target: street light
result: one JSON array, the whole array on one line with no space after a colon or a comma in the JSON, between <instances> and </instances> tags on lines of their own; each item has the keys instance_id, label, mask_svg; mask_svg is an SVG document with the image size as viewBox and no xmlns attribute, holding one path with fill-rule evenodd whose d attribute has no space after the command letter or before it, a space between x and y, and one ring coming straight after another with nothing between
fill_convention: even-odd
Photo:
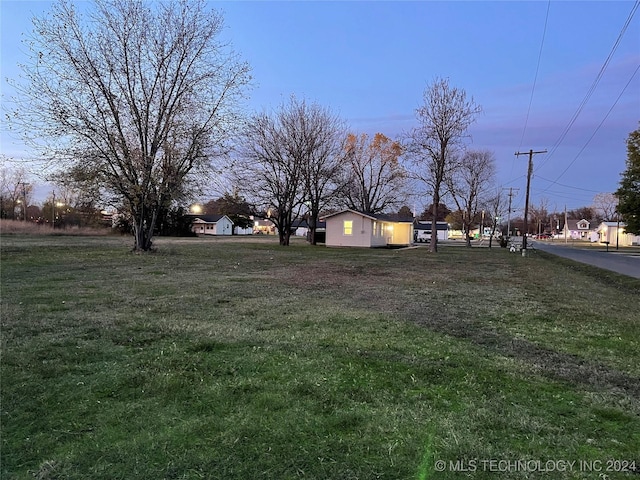
<instances>
[{"instance_id":1,"label":"street light","mask_svg":"<svg viewBox=\"0 0 640 480\"><path fill-rule=\"evenodd\" d=\"M55 227L55 223L57 216L55 212L56 212L56 207L61 208L65 206L65 203L63 202L54 202L52 205L52 215L53 217L52 222L54 227Z\"/></svg>"}]
</instances>

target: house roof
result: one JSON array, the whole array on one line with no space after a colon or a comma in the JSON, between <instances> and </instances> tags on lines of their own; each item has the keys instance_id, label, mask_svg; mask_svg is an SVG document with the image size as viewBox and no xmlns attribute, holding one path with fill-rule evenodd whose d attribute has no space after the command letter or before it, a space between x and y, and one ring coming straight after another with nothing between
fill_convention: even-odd
<instances>
[{"instance_id":1,"label":"house roof","mask_svg":"<svg viewBox=\"0 0 640 480\"><path fill-rule=\"evenodd\" d=\"M194 223L216 223L221 220L221 219L226 217L231 223L233 223L226 215L220 214L214 214L212 215L200 215L196 216L193 220Z\"/></svg>"},{"instance_id":2,"label":"house roof","mask_svg":"<svg viewBox=\"0 0 640 480\"><path fill-rule=\"evenodd\" d=\"M584 219L567 219L567 220L566 224L569 230L589 230L591 221L590 223L588 220ZM579 229L578 224L582 222L586 222L587 224L587 228L585 229ZM564 225L563 228L564 230Z\"/></svg>"},{"instance_id":3,"label":"house roof","mask_svg":"<svg viewBox=\"0 0 640 480\"><path fill-rule=\"evenodd\" d=\"M412 223L414 219L405 217L400 217L396 214L376 214L366 213L351 209L347 208L340 211L325 215L323 218L323 220L327 218L343 214L349 212L374 220L378 220L382 221L400 223Z\"/></svg>"}]
</instances>

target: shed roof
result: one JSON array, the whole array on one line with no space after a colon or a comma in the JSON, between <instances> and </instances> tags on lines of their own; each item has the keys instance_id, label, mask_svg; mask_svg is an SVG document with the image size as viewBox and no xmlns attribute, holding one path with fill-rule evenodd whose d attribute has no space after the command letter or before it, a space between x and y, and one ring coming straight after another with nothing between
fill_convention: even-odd
<instances>
[{"instance_id":1,"label":"shed roof","mask_svg":"<svg viewBox=\"0 0 640 480\"><path fill-rule=\"evenodd\" d=\"M216 223L225 217L232 223L233 223L226 215L222 214L212 214L210 215L200 215L196 216L193 220L194 223Z\"/></svg>"},{"instance_id":2,"label":"shed roof","mask_svg":"<svg viewBox=\"0 0 640 480\"><path fill-rule=\"evenodd\" d=\"M432 227L432 223L429 221L416 221L414 224L414 229L418 230L431 231ZM448 231L449 227L447 222L438 221L436 224L436 231Z\"/></svg>"}]
</instances>

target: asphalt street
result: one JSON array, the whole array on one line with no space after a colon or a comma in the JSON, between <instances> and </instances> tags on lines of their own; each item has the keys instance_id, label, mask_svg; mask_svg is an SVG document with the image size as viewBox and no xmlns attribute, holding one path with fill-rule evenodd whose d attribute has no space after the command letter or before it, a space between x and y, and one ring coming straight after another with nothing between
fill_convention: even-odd
<instances>
[{"instance_id":1,"label":"asphalt street","mask_svg":"<svg viewBox=\"0 0 640 480\"><path fill-rule=\"evenodd\" d=\"M551 243L538 241L533 241L534 248L579 262L591 265L635 278L640 278L640 254L636 252L626 252L623 250L615 250L610 247L608 253L604 247L601 249L585 249L575 248L569 245L555 245Z\"/></svg>"}]
</instances>

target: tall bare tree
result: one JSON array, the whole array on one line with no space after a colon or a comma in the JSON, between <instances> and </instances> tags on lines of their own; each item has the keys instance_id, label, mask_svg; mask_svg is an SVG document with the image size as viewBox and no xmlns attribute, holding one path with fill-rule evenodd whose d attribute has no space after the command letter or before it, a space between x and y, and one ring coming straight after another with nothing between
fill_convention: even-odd
<instances>
[{"instance_id":1,"label":"tall bare tree","mask_svg":"<svg viewBox=\"0 0 640 480\"><path fill-rule=\"evenodd\" d=\"M356 135L351 133L347 136L346 145L346 156L344 164L344 184L343 197L347 207L352 209L371 214L383 212L401 207L407 200L406 189L407 173L399 161L402 150L400 143L392 140L381 133L376 133L371 140L367 134Z\"/></svg>"},{"instance_id":2,"label":"tall bare tree","mask_svg":"<svg viewBox=\"0 0 640 480\"><path fill-rule=\"evenodd\" d=\"M529 232L524 233L536 233L541 234L546 228L548 224L550 227L548 204L548 199L544 198L541 198L538 206L530 205L529 210L530 221L529 224Z\"/></svg>"},{"instance_id":3,"label":"tall bare tree","mask_svg":"<svg viewBox=\"0 0 640 480\"><path fill-rule=\"evenodd\" d=\"M340 164L342 129L340 120L327 109L315 104L291 97L288 103L283 104L275 114L259 113L248 122L241 151L242 160L237 167L238 184L250 186L251 190L247 195L259 209L266 211L273 207L274 213L270 218L278 228L280 245L288 246L293 223L304 207L310 215L310 226L315 230L319 213L335 189L334 180Z\"/></svg>"},{"instance_id":4,"label":"tall bare tree","mask_svg":"<svg viewBox=\"0 0 640 480\"><path fill-rule=\"evenodd\" d=\"M595 194L592 207L595 211L597 216L603 221L612 221L616 219L618 203L618 199L614 193L603 193Z\"/></svg>"},{"instance_id":5,"label":"tall bare tree","mask_svg":"<svg viewBox=\"0 0 640 480\"><path fill-rule=\"evenodd\" d=\"M406 146L414 164L414 175L426 185L432 196L433 215L432 224L432 236L430 244L430 251L437 252L437 237L436 220L438 216L437 209L441 199L441 189L450 170L454 167L457 154L467 133L468 128L482 109L472 98L468 99L465 90L450 86L448 80L440 78L428 85L423 94L423 104L415 111L419 125L407 135Z\"/></svg>"},{"instance_id":6,"label":"tall bare tree","mask_svg":"<svg viewBox=\"0 0 640 480\"><path fill-rule=\"evenodd\" d=\"M342 187L340 174L345 156L344 140L345 136L345 126L342 120L328 109L315 104L306 105L303 112L305 119L303 123L308 144L306 156L302 163L302 177L304 192L304 202L306 207L309 227L309 241L312 245L316 245L316 232L320 214L327 207L334 202Z\"/></svg>"},{"instance_id":7,"label":"tall bare tree","mask_svg":"<svg viewBox=\"0 0 640 480\"><path fill-rule=\"evenodd\" d=\"M503 191L499 189L494 194L487 197L484 203L486 209L489 214L491 229L491 234L489 238L489 248L492 248L493 237L494 237L500 221L504 216L508 209ZM506 246L506 239L502 245Z\"/></svg>"},{"instance_id":8,"label":"tall bare tree","mask_svg":"<svg viewBox=\"0 0 640 480\"><path fill-rule=\"evenodd\" d=\"M494 153L485 150L481 151L469 150L463 154L455 169L445 178L450 194L462 216L463 229L466 233L466 246L471 248L471 240L470 231L480 207L485 200L482 195L489 189L496 172Z\"/></svg>"},{"instance_id":9,"label":"tall bare tree","mask_svg":"<svg viewBox=\"0 0 640 480\"><path fill-rule=\"evenodd\" d=\"M46 17L34 19L34 35L29 44L31 59L23 67L27 82L16 85L23 100L12 119L33 139L43 139L44 143L35 142L47 155L77 171L84 171L118 199L133 221L135 238L134 250L150 250L158 215L173 202L189 193L188 180L211 173L214 159L225 153L230 131L238 120L236 108L249 78L249 69L219 39L223 29L223 18L203 0L169 0L150 3L139 0L94 0L84 15L77 11L73 1L60 0Z\"/></svg>"}]
</instances>

